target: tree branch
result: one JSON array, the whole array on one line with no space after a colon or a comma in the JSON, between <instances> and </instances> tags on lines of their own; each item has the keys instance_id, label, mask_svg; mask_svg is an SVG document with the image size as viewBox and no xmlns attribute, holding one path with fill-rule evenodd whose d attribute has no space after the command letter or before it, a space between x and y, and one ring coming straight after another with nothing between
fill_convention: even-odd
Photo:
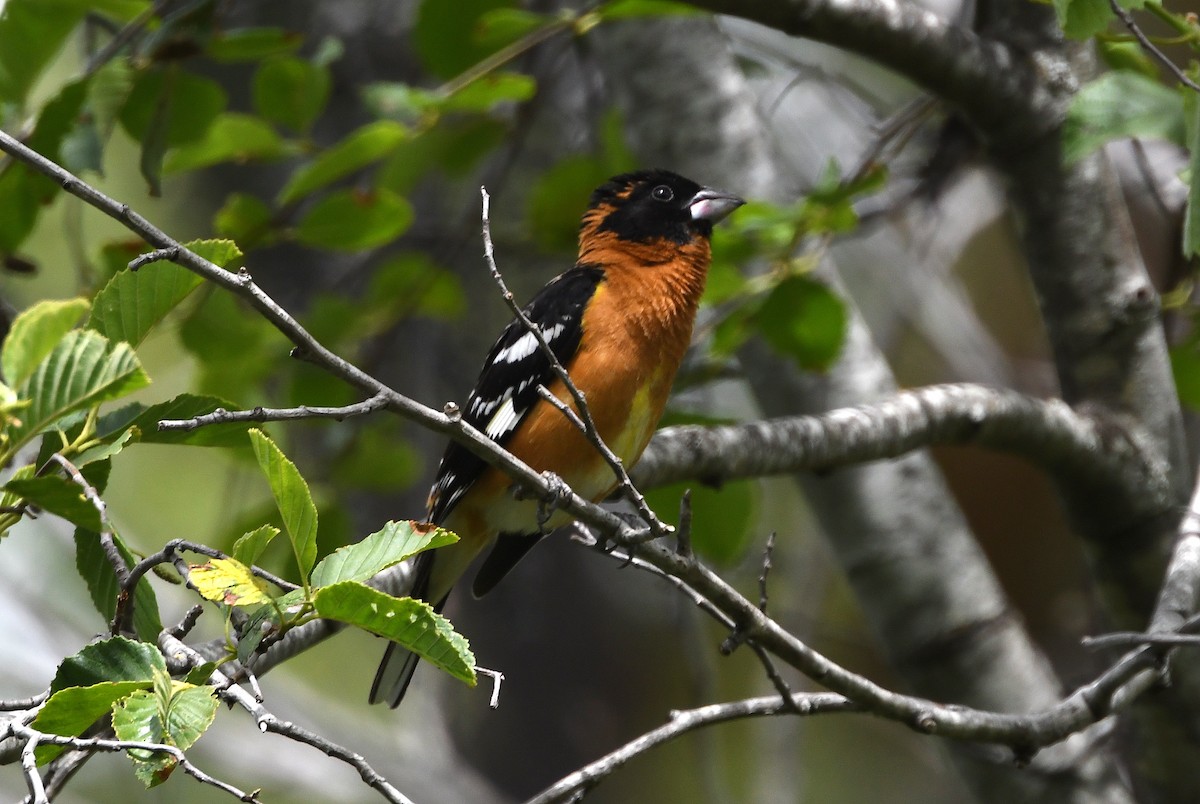
<instances>
[{"instance_id":1,"label":"tree branch","mask_svg":"<svg viewBox=\"0 0 1200 804\"><path fill-rule=\"evenodd\" d=\"M163 431L180 430L189 431L208 425L238 422L262 422L292 420L310 418L329 418L340 421L350 417L368 414L385 408L389 402L387 394L377 393L368 399L346 406L330 407L305 405L284 409L257 407L253 409L230 411L220 407L210 413L186 419L178 420L163 419L158 422L158 430Z\"/></svg>"}]
</instances>

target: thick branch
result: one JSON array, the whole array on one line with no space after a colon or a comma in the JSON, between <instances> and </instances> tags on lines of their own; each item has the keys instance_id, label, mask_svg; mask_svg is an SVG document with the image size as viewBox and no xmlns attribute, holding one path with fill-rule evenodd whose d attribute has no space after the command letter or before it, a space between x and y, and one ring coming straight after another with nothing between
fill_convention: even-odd
<instances>
[{"instance_id":1,"label":"thick branch","mask_svg":"<svg viewBox=\"0 0 1200 804\"><path fill-rule=\"evenodd\" d=\"M640 486L651 487L695 479L716 485L731 480L802 471L817 471L895 457L932 445L970 444L1017 454L1075 483L1087 482L1097 491L1121 494L1129 511L1157 517L1173 505L1173 495L1166 469L1115 423L1077 413L1061 400L1042 400L1011 391L958 383L899 392L882 402L841 409L820 415L787 417L728 426L683 426L667 428L657 434L632 473Z\"/></svg>"}]
</instances>

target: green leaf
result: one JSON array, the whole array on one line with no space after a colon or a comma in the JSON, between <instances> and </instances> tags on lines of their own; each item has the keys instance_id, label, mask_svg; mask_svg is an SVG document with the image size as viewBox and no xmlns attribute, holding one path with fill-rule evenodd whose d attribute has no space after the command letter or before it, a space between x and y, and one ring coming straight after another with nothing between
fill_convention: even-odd
<instances>
[{"instance_id":1,"label":"green leaf","mask_svg":"<svg viewBox=\"0 0 1200 804\"><path fill-rule=\"evenodd\" d=\"M1200 100L1194 92L1183 88L1184 115L1186 124L1186 144L1189 155L1188 197L1183 232L1183 253L1186 258L1200 253Z\"/></svg>"},{"instance_id":2,"label":"green leaf","mask_svg":"<svg viewBox=\"0 0 1200 804\"><path fill-rule=\"evenodd\" d=\"M193 745L213 722L217 709L217 703L212 688L167 680L153 690L138 690L114 707L112 722L117 739L170 745L185 750ZM149 788L166 780L177 765L176 759L168 753L135 749L128 752L138 778Z\"/></svg>"},{"instance_id":3,"label":"green leaf","mask_svg":"<svg viewBox=\"0 0 1200 804\"><path fill-rule=\"evenodd\" d=\"M79 736L99 720L109 714L116 702L148 686L151 681L140 681L103 682L86 686L73 686L55 691L30 725L34 728L44 733L73 737ZM45 764L66 750L65 746L44 745L36 749L35 754L38 764Z\"/></svg>"},{"instance_id":4,"label":"green leaf","mask_svg":"<svg viewBox=\"0 0 1200 804\"><path fill-rule=\"evenodd\" d=\"M765 340L778 351L793 358L802 369L821 371L829 367L838 356L844 339L847 323L847 313L845 303L823 284L805 276L791 276L779 283L769 294L752 317Z\"/></svg>"},{"instance_id":5,"label":"green leaf","mask_svg":"<svg viewBox=\"0 0 1200 804\"><path fill-rule=\"evenodd\" d=\"M287 354L288 341L261 317L252 313L246 304L229 292L208 293L184 320L179 329L181 342L200 364L200 375L195 384L196 388L236 399L245 394L260 393L256 386L266 377L278 369L280 359Z\"/></svg>"},{"instance_id":6,"label":"green leaf","mask_svg":"<svg viewBox=\"0 0 1200 804\"><path fill-rule=\"evenodd\" d=\"M450 78L477 63L494 50L496 45L481 44L474 35L476 23L484 13L508 5L507 0L457 0L451 3L440 0L427 0L421 4L412 34L416 51L427 69L440 78Z\"/></svg>"},{"instance_id":7,"label":"green leaf","mask_svg":"<svg viewBox=\"0 0 1200 804\"><path fill-rule=\"evenodd\" d=\"M425 602L407 598L395 598L357 582L346 581L317 589L314 595L314 605L319 616L351 624L400 644L446 672L472 686L476 683L475 660L466 638L454 631L450 622L438 614Z\"/></svg>"},{"instance_id":8,"label":"green leaf","mask_svg":"<svg viewBox=\"0 0 1200 804\"><path fill-rule=\"evenodd\" d=\"M742 560L757 534L755 527L758 494L756 483L748 482L726 483L719 489L691 483L691 508L693 513L692 544L698 554L707 560L726 566L731 566ZM678 512L683 492L690 486L679 484L652 490L645 495L652 509L661 512Z\"/></svg>"},{"instance_id":9,"label":"green leaf","mask_svg":"<svg viewBox=\"0 0 1200 804\"><path fill-rule=\"evenodd\" d=\"M309 164L296 171L280 192L276 202L281 205L287 205L350 174L386 156L409 136L407 127L393 121L383 120L363 126L345 137L342 141L323 152Z\"/></svg>"},{"instance_id":10,"label":"green leaf","mask_svg":"<svg viewBox=\"0 0 1200 804\"><path fill-rule=\"evenodd\" d=\"M77 526L96 531L103 529L98 510L86 497L82 488L71 480L60 476L43 476L10 480L4 487L5 491L15 494L26 501L52 514L59 516Z\"/></svg>"},{"instance_id":11,"label":"green leaf","mask_svg":"<svg viewBox=\"0 0 1200 804\"><path fill-rule=\"evenodd\" d=\"M666 0L614 0L600 6L595 12L604 20L609 21L650 17L679 16L693 16L703 13L695 7L685 3Z\"/></svg>"},{"instance_id":12,"label":"green leaf","mask_svg":"<svg viewBox=\"0 0 1200 804\"><path fill-rule=\"evenodd\" d=\"M299 222L296 233L299 240L309 246L355 252L380 247L400 236L412 223L413 211L407 200L390 191L381 189L367 192L351 190L338 191L323 198L310 208Z\"/></svg>"},{"instance_id":13,"label":"green leaf","mask_svg":"<svg viewBox=\"0 0 1200 804\"><path fill-rule=\"evenodd\" d=\"M1060 24L1068 37L1081 40L1090 38L1106 30L1114 15L1107 0L1053 0Z\"/></svg>"},{"instance_id":14,"label":"green leaf","mask_svg":"<svg viewBox=\"0 0 1200 804\"><path fill-rule=\"evenodd\" d=\"M219 32L208 44L208 54L215 60L221 62L257 61L267 57L293 52L303 44L304 36L299 33L271 27L248 27Z\"/></svg>"},{"instance_id":15,"label":"green leaf","mask_svg":"<svg viewBox=\"0 0 1200 804\"><path fill-rule=\"evenodd\" d=\"M291 56L278 56L263 62L256 73L253 83L253 98L256 110L265 118L299 132L306 132L325 106L330 93L331 79L329 71L323 66Z\"/></svg>"},{"instance_id":16,"label":"green leaf","mask_svg":"<svg viewBox=\"0 0 1200 804\"><path fill-rule=\"evenodd\" d=\"M248 567L235 559L213 558L203 563L189 565L188 580L201 596L208 600L230 606L260 606L271 602L270 590L266 583L254 576Z\"/></svg>"},{"instance_id":17,"label":"green leaf","mask_svg":"<svg viewBox=\"0 0 1200 804\"><path fill-rule=\"evenodd\" d=\"M577 248L580 215L587 205L591 192L615 172L612 163L607 159L581 155L565 158L541 174L530 192L527 204L527 221L535 241L541 247L549 251L574 252Z\"/></svg>"},{"instance_id":18,"label":"green leaf","mask_svg":"<svg viewBox=\"0 0 1200 804\"><path fill-rule=\"evenodd\" d=\"M316 557L317 510L307 485L293 462L287 459L270 438L260 430L252 428L249 432L251 443L260 467L267 479L293 548L301 575L306 585Z\"/></svg>"},{"instance_id":19,"label":"green leaf","mask_svg":"<svg viewBox=\"0 0 1200 804\"><path fill-rule=\"evenodd\" d=\"M366 537L357 543L340 548L323 559L314 569L311 580L313 586L326 586L343 581L366 581L387 567L405 560L422 551L441 547L458 541L457 535L431 524L412 521L388 522L381 530Z\"/></svg>"},{"instance_id":20,"label":"green leaf","mask_svg":"<svg viewBox=\"0 0 1200 804\"><path fill-rule=\"evenodd\" d=\"M229 239L200 239L187 242L184 246L201 257L222 268L226 268L232 263L240 262L244 255L237 243Z\"/></svg>"},{"instance_id":21,"label":"green leaf","mask_svg":"<svg viewBox=\"0 0 1200 804\"><path fill-rule=\"evenodd\" d=\"M1126 137L1162 139L1183 145L1185 136L1184 103L1189 91L1183 95L1141 74L1125 71L1106 73L1083 87L1073 98L1064 127L1064 158L1070 162L1076 161L1111 141Z\"/></svg>"},{"instance_id":22,"label":"green leaf","mask_svg":"<svg viewBox=\"0 0 1200 804\"><path fill-rule=\"evenodd\" d=\"M446 111L475 112L484 112L503 102L522 102L531 99L536 91L536 80L531 76L519 73L493 73L475 80L440 101L439 106Z\"/></svg>"},{"instance_id":23,"label":"green leaf","mask_svg":"<svg viewBox=\"0 0 1200 804\"><path fill-rule=\"evenodd\" d=\"M183 71L174 66L141 72L136 79L119 116L120 123L134 140L144 143L149 136L160 136L165 149L200 140L226 107L228 100L225 92L216 81ZM161 130L158 135L152 134L155 128Z\"/></svg>"},{"instance_id":24,"label":"green leaf","mask_svg":"<svg viewBox=\"0 0 1200 804\"><path fill-rule=\"evenodd\" d=\"M263 243L271 233L273 213L269 205L256 197L242 193L231 193L222 207L214 217L214 229L220 235L238 242L249 248Z\"/></svg>"},{"instance_id":25,"label":"green leaf","mask_svg":"<svg viewBox=\"0 0 1200 804\"><path fill-rule=\"evenodd\" d=\"M87 586L94 605L106 624L111 621L115 613L119 585L112 566L102 548L99 533L76 529L74 536L76 547L76 567ZM134 630L140 639L153 643L163 628L154 587L144 577L137 585L134 595ZM132 554L117 534L111 535L127 567L132 567L135 562Z\"/></svg>"},{"instance_id":26,"label":"green leaf","mask_svg":"<svg viewBox=\"0 0 1200 804\"><path fill-rule=\"evenodd\" d=\"M263 525L237 539L232 550L232 557L243 564L249 566L255 564L272 541L280 533L279 529L269 525Z\"/></svg>"},{"instance_id":27,"label":"green leaf","mask_svg":"<svg viewBox=\"0 0 1200 804\"><path fill-rule=\"evenodd\" d=\"M166 160L164 167L165 173L177 173L207 167L225 162L244 163L255 161L271 161L293 154L297 150L294 144L286 142L265 121L252 116L235 113L225 113L217 117L201 139L175 149Z\"/></svg>"},{"instance_id":28,"label":"green leaf","mask_svg":"<svg viewBox=\"0 0 1200 804\"><path fill-rule=\"evenodd\" d=\"M166 672L166 665L163 656L153 644L131 640L124 637L110 637L85 646L77 653L64 659L58 668L50 687L51 694L70 687L85 687L104 682L125 681L146 684L152 682L155 672Z\"/></svg>"},{"instance_id":29,"label":"green leaf","mask_svg":"<svg viewBox=\"0 0 1200 804\"><path fill-rule=\"evenodd\" d=\"M87 105L101 139L107 141L119 119L120 112L127 102L135 81L136 73L133 67L124 59L117 58L110 61L100 67L93 75L87 89Z\"/></svg>"},{"instance_id":30,"label":"green leaf","mask_svg":"<svg viewBox=\"0 0 1200 804\"><path fill-rule=\"evenodd\" d=\"M169 444L186 444L197 446L239 447L244 445L249 423L235 422L208 425L191 430L158 430L158 421L166 419L189 419L211 413L218 409L235 409L231 403L218 397L184 393L170 400L147 407L140 407L140 412L129 422L140 431L140 443Z\"/></svg>"},{"instance_id":31,"label":"green leaf","mask_svg":"<svg viewBox=\"0 0 1200 804\"><path fill-rule=\"evenodd\" d=\"M114 342L125 342L133 346L139 345L152 328L201 284L201 277L175 264L163 261L145 267L137 271L125 270L114 276L96 296L88 326Z\"/></svg>"},{"instance_id":32,"label":"green leaf","mask_svg":"<svg viewBox=\"0 0 1200 804\"><path fill-rule=\"evenodd\" d=\"M131 347L125 343L112 344L96 332L75 330L67 333L18 390L19 397L31 400L21 425L12 429L12 439L17 443L40 433L71 412L114 399L146 386L149 382Z\"/></svg>"},{"instance_id":33,"label":"green leaf","mask_svg":"<svg viewBox=\"0 0 1200 804\"><path fill-rule=\"evenodd\" d=\"M90 306L86 298L41 301L21 312L13 322L0 353L0 364L6 384L14 388L23 383L69 331L73 329Z\"/></svg>"}]
</instances>

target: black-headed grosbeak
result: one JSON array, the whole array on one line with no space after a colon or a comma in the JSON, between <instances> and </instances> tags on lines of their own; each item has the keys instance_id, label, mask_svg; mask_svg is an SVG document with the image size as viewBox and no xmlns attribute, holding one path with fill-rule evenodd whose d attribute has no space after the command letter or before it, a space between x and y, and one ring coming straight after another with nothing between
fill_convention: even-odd
<instances>
[{"instance_id":1,"label":"black-headed grosbeak","mask_svg":"<svg viewBox=\"0 0 1200 804\"><path fill-rule=\"evenodd\" d=\"M632 465L641 454L659 422L675 376L687 348L710 262L710 237L713 225L745 202L733 195L704 187L669 171L653 170L618 175L596 189L581 222L577 265L549 282L524 309L585 398L600 436L625 465ZM561 412L538 395L539 384L574 408L571 397L532 334L515 319L493 346L463 411L464 419L534 469L558 474L579 496L596 501L605 497L616 486L615 474L575 425ZM570 520L561 511L539 525L536 501L515 499L509 478L454 441L447 447L429 498L429 520L455 532L461 539L454 545L422 554L417 560L412 595L441 609L453 585L485 547L495 544L473 581L474 595L486 594L548 530ZM387 649L371 690L370 701L399 705L419 658L392 642Z\"/></svg>"}]
</instances>

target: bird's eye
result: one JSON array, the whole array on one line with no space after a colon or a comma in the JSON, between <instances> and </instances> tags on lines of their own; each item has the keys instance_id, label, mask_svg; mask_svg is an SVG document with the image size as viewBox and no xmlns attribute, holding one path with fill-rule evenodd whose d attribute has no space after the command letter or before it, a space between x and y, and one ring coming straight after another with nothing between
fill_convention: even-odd
<instances>
[{"instance_id":1,"label":"bird's eye","mask_svg":"<svg viewBox=\"0 0 1200 804\"><path fill-rule=\"evenodd\" d=\"M666 202L673 200L674 194L670 187L666 185L658 185L651 192L651 196L656 200Z\"/></svg>"}]
</instances>

